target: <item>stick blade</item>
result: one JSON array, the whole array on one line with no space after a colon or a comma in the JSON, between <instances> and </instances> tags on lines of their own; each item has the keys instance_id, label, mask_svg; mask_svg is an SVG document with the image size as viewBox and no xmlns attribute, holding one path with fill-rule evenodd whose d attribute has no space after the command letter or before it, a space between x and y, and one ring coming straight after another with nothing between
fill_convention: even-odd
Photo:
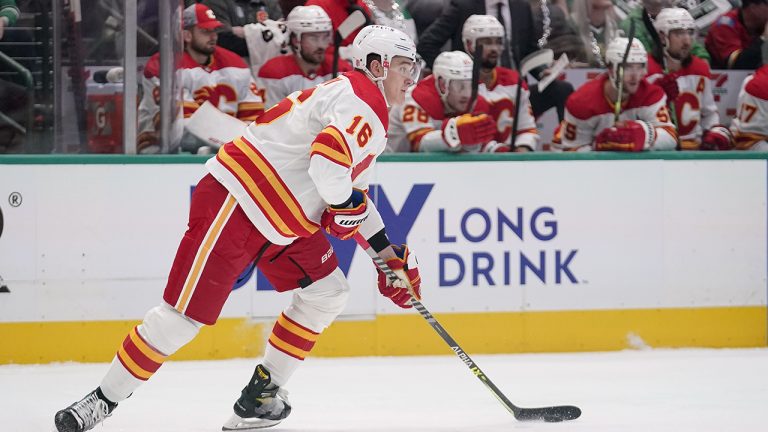
<instances>
[{"instance_id":1,"label":"stick blade","mask_svg":"<svg viewBox=\"0 0 768 432\"><path fill-rule=\"evenodd\" d=\"M565 405L567 406L557 406L541 408L519 408L514 414L516 419L520 421L534 421L559 422L577 419L581 416L581 410L575 406Z\"/></svg>"},{"instance_id":2,"label":"stick blade","mask_svg":"<svg viewBox=\"0 0 768 432\"><path fill-rule=\"evenodd\" d=\"M366 23L366 19L364 14L359 10L355 10L340 24L337 30L342 40L346 39L350 34L359 29L363 27Z\"/></svg>"}]
</instances>

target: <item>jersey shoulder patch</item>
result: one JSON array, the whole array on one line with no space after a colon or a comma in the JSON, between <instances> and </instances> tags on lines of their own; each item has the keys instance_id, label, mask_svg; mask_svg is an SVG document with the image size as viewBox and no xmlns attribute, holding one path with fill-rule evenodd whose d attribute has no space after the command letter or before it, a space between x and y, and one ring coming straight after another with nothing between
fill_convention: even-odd
<instances>
[{"instance_id":1,"label":"jersey shoulder patch","mask_svg":"<svg viewBox=\"0 0 768 432\"><path fill-rule=\"evenodd\" d=\"M293 75L301 75L302 71L296 61L293 54L287 54L272 58L262 65L257 75L261 78L272 79L278 79Z\"/></svg>"},{"instance_id":2,"label":"jersey shoulder patch","mask_svg":"<svg viewBox=\"0 0 768 432\"><path fill-rule=\"evenodd\" d=\"M412 97L424 111L426 111L431 118L441 120L445 117L445 114L442 100L439 95L435 86L435 78L433 74L417 84L412 93Z\"/></svg>"},{"instance_id":3,"label":"jersey shoulder patch","mask_svg":"<svg viewBox=\"0 0 768 432\"><path fill-rule=\"evenodd\" d=\"M711 79L711 73L709 65L706 61L696 56L692 56L692 60L690 64L685 69L684 75L692 75L703 76Z\"/></svg>"},{"instance_id":4,"label":"jersey shoulder patch","mask_svg":"<svg viewBox=\"0 0 768 432\"><path fill-rule=\"evenodd\" d=\"M649 107L654 105L665 97L664 91L661 87L643 80L640 84L637 91L630 100L627 108Z\"/></svg>"},{"instance_id":5,"label":"jersey shoulder patch","mask_svg":"<svg viewBox=\"0 0 768 432\"><path fill-rule=\"evenodd\" d=\"M745 91L754 97L764 100L768 100L768 64L758 69L750 81L746 84Z\"/></svg>"},{"instance_id":6,"label":"jersey shoulder patch","mask_svg":"<svg viewBox=\"0 0 768 432\"><path fill-rule=\"evenodd\" d=\"M509 86L516 85L519 80L519 75L517 71L512 69L501 67L495 67L496 77L496 85Z\"/></svg>"},{"instance_id":7,"label":"jersey shoulder patch","mask_svg":"<svg viewBox=\"0 0 768 432\"><path fill-rule=\"evenodd\" d=\"M155 77L159 77L160 62L159 61L159 52L151 56L144 68L144 76L149 79Z\"/></svg>"},{"instance_id":8,"label":"jersey shoulder patch","mask_svg":"<svg viewBox=\"0 0 768 432\"><path fill-rule=\"evenodd\" d=\"M243 59L233 52L225 48L218 46L216 46L213 56L215 60L218 64L218 69L229 67L244 68L248 68L248 66Z\"/></svg>"},{"instance_id":9,"label":"jersey shoulder patch","mask_svg":"<svg viewBox=\"0 0 768 432\"><path fill-rule=\"evenodd\" d=\"M588 81L569 96L566 102L566 108L571 115L581 120L587 120L597 115L603 114L607 110L598 108L606 105L603 86L607 77L605 74L600 77Z\"/></svg>"},{"instance_id":10,"label":"jersey shoulder patch","mask_svg":"<svg viewBox=\"0 0 768 432\"><path fill-rule=\"evenodd\" d=\"M371 81L368 77L361 72L357 71L346 72L342 76L347 78L351 85L352 89L357 97L368 105L372 109L379 119L385 130L388 129L389 120L388 111L384 96L378 86Z\"/></svg>"}]
</instances>

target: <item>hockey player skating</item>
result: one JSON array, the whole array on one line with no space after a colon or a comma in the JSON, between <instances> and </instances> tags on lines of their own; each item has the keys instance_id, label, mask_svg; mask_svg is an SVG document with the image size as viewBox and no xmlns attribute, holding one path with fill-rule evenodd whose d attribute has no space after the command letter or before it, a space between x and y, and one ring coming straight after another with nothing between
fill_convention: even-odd
<instances>
[{"instance_id":1,"label":"hockey player skating","mask_svg":"<svg viewBox=\"0 0 768 432\"><path fill-rule=\"evenodd\" d=\"M522 80L522 88L520 92L520 107L516 107L517 88L520 81L518 71L513 69L497 66L503 49L504 28L496 18L490 15L472 15L465 22L462 29L462 39L467 53L474 53L478 45L482 46L482 55L478 93L487 101L490 107L490 113L496 122L497 132L494 138L496 142L505 144L510 142L515 113L519 115L515 141L515 151L532 151L537 149L539 138L534 117L530 106L528 85Z\"/></svg>"},{"instance_id":2,"label":"hockey player skating","mask_svg":"<svg viewBox=\"0 0 768 432\"><path fill-rule=\"evenodd\" d=\"M270 107L294 91L312 87L331 78L333 66L331 56L326 56L326 51L332 40L332 25L330 19L321 6L296 6L289 14L286 21L289 35L289 44L293 53L276 57L266 62L259 71L258 77L261 85L266 89L266 106ZM339 72L348 72L351 68L347 62L342 60L339 64Z\"/></svg>"},{"instance_id":3,"label":"hockey player skating","mask_svg":"<svg viewBox=\"0 0 768 432\"><path fill-rule=\"evenodd\" d=\"M465 152L496 151L500 146L493 140L496 135L496 125L490 113L490 108L484 97L478 96L473 107L469 107L472 91L472 59L465 53L460 51L442 52L434 61L432 75L421 81L407 92L405 102L402 106L392 110L390 117L391 127L389 133L389 150L396 152Z\"/></svg>"},{"instance_id":4,"label":"hockey player skating","mask_svg":"<svg viewBox=\"0 0 768 432\"><path fill-rule=\"evenodd\" d=\"M733 146L733 141L730 131L725 126L721 125L713 93L709 63L690 53L695 36L695 21L687 10L680 8L663 8L654 21L654 26L661 40L661 46L657 46L648 61L648 81L662 87L665 91L679 135L680 150L730 150Z\"/></svg>"},{"instance_id":5,"label":"hockey player skating","mask_svg":"<svg viewBox=\"0 0 768 432\"><path fill-rule=\"evenodd\" d=\"M407 89L419 74L414 43L403 32L384 26L369 26L355 37L354 70L316 87L291 94L252 123L242 137L224 145L205 165L209 173L199 182L192 195L189 226L176 254L161 304L148 312L142 322L128 334L98 388L54 416L59 432L79 432L91 429L111 414L116 407L157 371L167 357L192 340L203 325L214 325L238 275L253 261L279 292L294 290L292 302L277 319L261 362L235 402L233 415L222 430L250 430L271 426L288 416L291 410L284 385L311 350L319 336L345 307L350 289L324 232L372 246L401 279L389 285L385 276L379 273L379 290L399 306L410 307L411 295L420 299L420 280L415 258L406 245L390 246L380 214L364 194L377 156L386 148L387 107L402 104Z\"/></svg>"},{"instance_id":6,"label":"hockey player skating","mask_svg":"<svg viewBox=\"0 0 768 432\"><path fill-rule=\"evenodd\" d=\"M635 38L630 45L623 75L623 95L618 123L614 118L614 110L619 94L615 81L621 63L630 41L626 38L616 38L609 46L606 52L608 72L586 83L570 96L566 104L565 120L560 125L553 141L553 148L566 151L622 151L637 152L647 150L674 150L677 144L677 133L666 106L666 96L660 87L648 83L644 78L646 72L647 54L641 43Z\"/></svg>"},{"instance_id":7,"label":"hockey player skating","mask_svg":"<svg viewBox=\"0 0 768 432\"><path fill-rule=\"evenodd\" d=\"M754 74L747 77L743 84L738 97L738 108L737 115L732 121L731 127L735 140L735 149L768 152L768 65L762 65Z\"/></svg>"}]
</instances>

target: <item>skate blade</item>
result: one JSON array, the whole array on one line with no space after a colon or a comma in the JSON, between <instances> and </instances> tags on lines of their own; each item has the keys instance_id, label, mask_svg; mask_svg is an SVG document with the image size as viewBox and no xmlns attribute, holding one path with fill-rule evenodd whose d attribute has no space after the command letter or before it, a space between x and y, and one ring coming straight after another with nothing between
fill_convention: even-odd
<instances>
[{"instance_id":1,"label":"skate blade","mask_svg":"<svg viewBox=\"0 0 768 432\"><path fill-rule=\"evenodd\" d=\"M274 420L255 418L243 418L235 414L234 413L226 423L222 426L222 431L255 431L274 426L281 422L281 420Z\"/></svg>"}]
</instances>

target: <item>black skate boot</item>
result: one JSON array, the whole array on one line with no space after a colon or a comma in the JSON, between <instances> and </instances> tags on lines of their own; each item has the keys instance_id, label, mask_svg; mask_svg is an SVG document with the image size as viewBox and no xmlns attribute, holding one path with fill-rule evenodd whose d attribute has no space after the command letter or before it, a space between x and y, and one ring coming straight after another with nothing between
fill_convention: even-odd
<instances>
[{"instance_id":1,"label":"black skate boot","mask_svg":"<svg viewBox=\"0 0 768 432\"><path fill-rule=\"evenodd\" d=\"M287 397L287 391L272 384L270 374L263 365L258 365L248 385L242 390L241 395L234 405L234 414L222 427L222 431L251 431L276 425L290 414L291 407Z\"/></svg>"},{"instance_id":2,"label":"black skate boot","mask_svg":"<svg viewBox=\"0 0 768 432\"><path fill-rule=\"evenodd\" d=\"M117 403L113 403L107 400L99 388L98 388L86 396L81 400L56 413L55 418L55 424L58 432L83 432L91 429L106 418L110 416L113 410L117 407Z\"/></svg>"}]
</instances>

